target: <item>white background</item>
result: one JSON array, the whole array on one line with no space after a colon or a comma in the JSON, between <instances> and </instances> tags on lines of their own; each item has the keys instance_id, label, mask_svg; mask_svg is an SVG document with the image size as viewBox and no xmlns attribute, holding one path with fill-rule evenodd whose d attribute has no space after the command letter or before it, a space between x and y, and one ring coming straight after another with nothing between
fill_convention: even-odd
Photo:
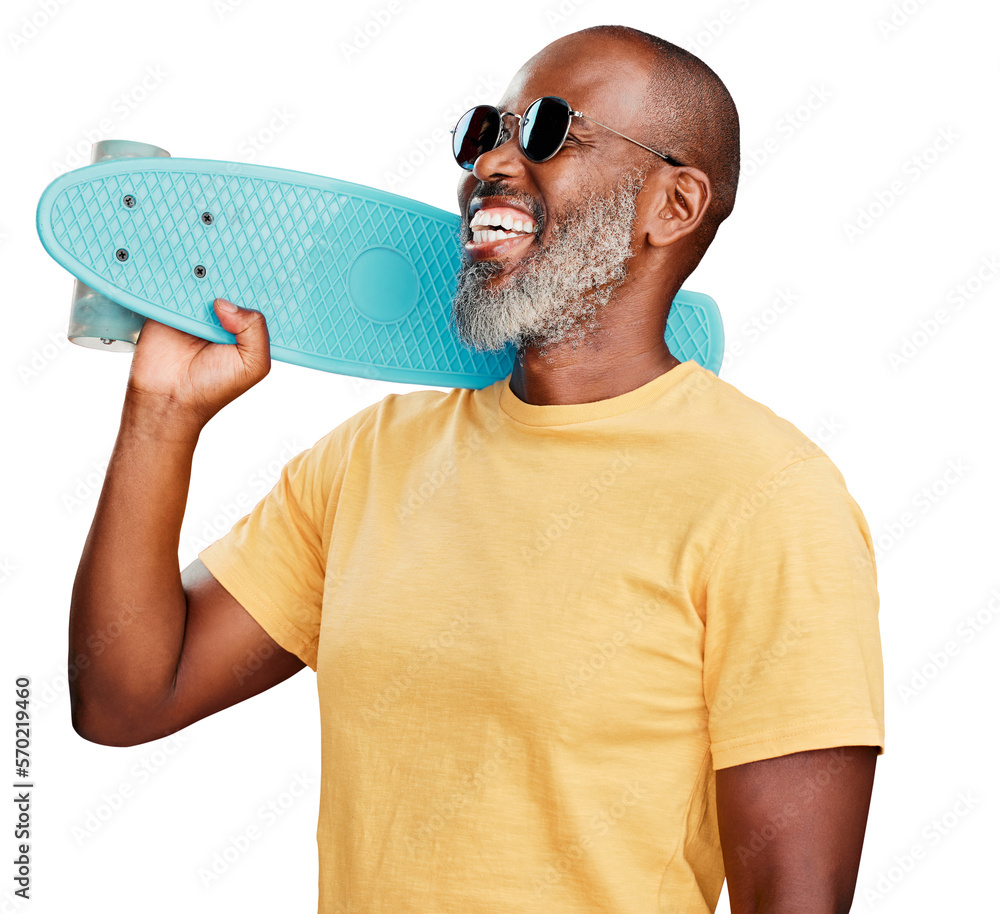
<instances>
[{"instance_id":1,"label":"white background","mask_svg":"<svg viewBox=\"0 0 1000 914\"><path fill-rule=\"evenodd\" d=\"M65 675L67 617L72 581L117 427L129 357L75 348L64 341L72 279L45 255L34 230L35 205L42 190L62 169L87 163L91 138L126 138L160 145L176 156L253 161L382 187L453 210L457 168L439 137L472 102L496 101L520 63L557 36L595 23L628 23L697 51L726 80L741 112L745 169L735 212L687 287L709 293L720 303L731 348L721 376L815 438L840 467L878 542L888 748L880 761L854 910L996 910L991 885L996 850L996 711L1000 594L995 353L1000 326L997 234L997 5L983 0L851 0L822 4L777 0L695 0L672 4L634 0L485 4L400 0L341 6L290 0L176 0L168 5L107 0L10 0L0 15L0 86L4 137L0 175L0 257L6 330L2 333L4 428L0 590L3 626L0 689L12 721L15 675L33 680L33 900L22 910L55 914L82 903L109 912L315 910L319 732L314 676L307 670L271 692L157 743L128 749L90 745L71 731ZM370 402L402 388L276 364L268 379L214 419L201 439L181 547L182 564L265 491L282 461ZM13 911L13 804L3 804L0 912ZM207 886L198 873L219 854L236 860ZM232 850L254 824L260 836L240 854ZM12 726L3 756L14 761ZM907 339L911 357L892 365ZM291 797L296 777L312 786Z\"/></svg>"}]
</instances>

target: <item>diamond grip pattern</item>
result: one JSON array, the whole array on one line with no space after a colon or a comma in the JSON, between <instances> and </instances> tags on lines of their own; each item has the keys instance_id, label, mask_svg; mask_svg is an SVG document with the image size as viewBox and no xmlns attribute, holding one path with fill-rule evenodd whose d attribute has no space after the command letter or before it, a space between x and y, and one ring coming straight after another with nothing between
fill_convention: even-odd
<instances>
[{"instance_id":1,"label":"diamond grip pattern","mask_svg":"<svg viewBox=\"0 0 1000 914\"><path fill-rule=\"evenodd\" d=\"M361 377L437 386L481 388L508 375L513 363L514 349L484 353L465 348L448 323L460 260L458 216L412 200L335 179L261 166L194 159L124 159L79 169L52 182L39 205L39 232L51 256L98 292L135 311L210 340L233 341L216 321L211 302L221 296L261 311L267 319L274 359ZM347 280L356 257L373 248L390 248L408 260L415 274L416 302L396 320L374 320L356 307ZM693 358L717 372L713 347L721 334L712 330L711 298L681 291L672 308L667 336L672 352L682 360Z\"/></svg>"}]
</instances>

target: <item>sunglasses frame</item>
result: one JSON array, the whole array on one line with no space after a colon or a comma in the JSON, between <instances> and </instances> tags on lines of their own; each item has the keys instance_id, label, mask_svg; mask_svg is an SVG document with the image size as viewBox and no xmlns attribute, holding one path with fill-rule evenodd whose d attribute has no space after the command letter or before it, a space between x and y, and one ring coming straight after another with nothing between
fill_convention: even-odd
<instances>
[{"instance_id":1,"label":"sunglasses frame","mask_svg":"<svg viewBox=\"0 0 1000 914\"><path fill-rule=\"evenodd\" d=\"M554 157L562 148L567 139L573 116L589 121L650 152L675 167L683 167L682 163L673 157L653 149L582 113L573 109L565 99L557 96L543 96L536 99L527 106L523 115L519 115L513 112L502 112L494 105L477 105L463 113L459 119L459 124L470 112L485 109L493 111L498 118L497 138L492 147L478 154L482 155L506 142L505 135L504 118L508 116L514 117L518 122L518 146L528 160L538 164L545 162ZM560 103L567 111L566 125L562 137L553 152L538 160L529 155L523 143L521 123L531 108L543 101L552 101ZM455 148L454 137L458 127L458 124L450 131L453 137L452 150L457 162L463 169L471 171L475 165L475 159L468 166L459 161Z\"/></svg>"}]
</instances>

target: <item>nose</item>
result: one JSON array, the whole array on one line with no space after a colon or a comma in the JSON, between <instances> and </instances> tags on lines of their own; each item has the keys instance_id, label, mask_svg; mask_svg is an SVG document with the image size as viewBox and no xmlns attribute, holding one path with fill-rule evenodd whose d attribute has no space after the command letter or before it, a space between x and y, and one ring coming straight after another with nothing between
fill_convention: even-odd
<instances>
[{"instance_id":1,"label":"nose","mask_svg":"<svg viewBox=\"0 0 1000 914\"><path fill-rule=\"evenodd\" d=\"M519 118L511 123L512 130L508 138L492 149L480 155L474 163L473 172L476 178L482 181L494 180L500 177L511 177L523 174L526 160L521 151L518 140Z\"/></svg>"}]
</instances>

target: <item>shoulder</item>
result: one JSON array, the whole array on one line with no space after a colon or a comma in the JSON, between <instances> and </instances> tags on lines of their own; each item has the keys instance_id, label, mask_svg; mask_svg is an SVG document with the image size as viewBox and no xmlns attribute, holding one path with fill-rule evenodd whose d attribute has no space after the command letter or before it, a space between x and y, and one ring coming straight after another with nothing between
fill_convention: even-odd
<instances>
[{"instance_id":1,"label":"shoulder","mask_svg":"<svg viewBox=\"0 0 1000 914\"><path fill-rule=\"evenodd\" d=\"M767 406L751 398L734 386L700 366L685 379L682 408L679 412L675 426L679 432L688 435L700 444L699 455L735 483L742 481L748 485L761 484L774 475L804 460L820 458L836 471L825 452L813 440L790 421L778 415Z\"/></svg>"},{"instance_id":2,"label":"shoulder","mask_svg":"<svg viewBox=\"0 0 1000 914\"><path fill-rule=\"evenodd\" d=\"M369 450L379 446L390 446L399 453L410 452L424 442L436 441L457 422L471 420L474 415L490 408L498 396L498 387L503 381L481 390L458 388L446 390L432 389L418 389L401 393L391 393L366 407L343 422L318 441L314 448L321 450L327 459L334 454L345 454L362 449Z\"/></svg>"}]
</instances>

